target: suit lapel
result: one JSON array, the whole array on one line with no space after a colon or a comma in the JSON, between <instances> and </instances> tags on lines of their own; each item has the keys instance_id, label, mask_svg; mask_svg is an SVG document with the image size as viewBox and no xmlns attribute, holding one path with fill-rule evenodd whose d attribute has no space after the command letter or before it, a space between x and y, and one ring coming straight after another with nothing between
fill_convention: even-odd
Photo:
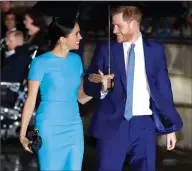
<instances>
[{"instance_id":1,"label":"suit lapel","mask_svg":"<svg viewBox=\"0 0 192 171\"><path fill-rule=\"evenodd\" d=\"M115 43L112 49L113 49L114 59L115 59L115 63L117 66L120 76L120 78L122 82L123 86L126 92L126 77L125 62L124 55L123 44L121 43Z\"/></svg>"},{"instance_id":2,"label":"suit lapel","mask_svg":"<svg viewBox=\"0 0 192 171\"><path fill-rule=\"evenodd\" d=\"M154 62L153 56L153 52L151 48L151 46L148 41L148 40L143 39L143 49L144 53L145 65L146 74L148 82L150 89L150 91L152 87L151 85L153 84L154 80L154 65L153 60Z\"/></svg>"},{"instance_id":3,"label":"suit lapel","mask_svg":"<svg viewBox=\"0 0 192 171\"><path fill-rule=\"evenodd\" d=\"M124 87L126 93L126 85L127 87L126 78L125 61L124 57L124 53L123 44L121 43L115 43L112 48L113 56L115 60L114 61L115 63L113 64L117 65L118 71L119 72L123 87ZM143 48L144 54L145 66L147 78L150 87L150 84L152 80L153 76L152 76L153 71L153 67L152 62L153 62L152 58L152 54L151 49L149 42L145 39L143 37Z\"/></svg>"},{"instance_id":4,"label":"suit lapel","mask_svg":"<svg viewBox=\"0 0 192 171\"><path fill-rule=\"evenodd\" d=\"M146 74L148 77L149 73L150 67L149 69L150 65L149 66L150 62L150 54L147 39L146 41L143 37L143 48L144 54L145 64Z\"/></svg>"}]
</instances>

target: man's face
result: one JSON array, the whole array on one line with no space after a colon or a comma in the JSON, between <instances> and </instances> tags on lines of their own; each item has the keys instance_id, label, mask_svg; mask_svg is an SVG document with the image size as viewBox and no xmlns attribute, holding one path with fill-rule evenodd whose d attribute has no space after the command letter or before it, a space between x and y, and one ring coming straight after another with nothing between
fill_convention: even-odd
<instances>
[{"instance_id":1,"label":"man's face","mask_svg":"<svg viewBox=\"0 0 192 171\"><path fill-rule=\"evenodd\" d=\"M8 12L12 7L12 2L8 1L2 1L1 4L1 8L2 12Z\"/></svg>"},{"instance_id":2,"label":"man's face","mask_svg":"<svg viewBox=\"0 0 192 171\"><path fill-rule=\"evenodd\" d=\"M123 20L123 18L122 13L118 13L120 14L116 14L112 16L113 32L116 36L118 44L119 43L121 43L130 41L133 36L134 32L134 28L133 25L132 20L125 20L127 21Z\"/></svg>"},{"instance_id":3,"label":"man's face","mask_svg":"<svg viewBox=\"0 0 192 171\"><path fill-rule=\"evenodd\" d=\"M12 29L16 27L16 19L14 14L8 14L10 15L6 15L5 20L5 24L8 29L8 30Z\"/></svg>"},{"instance_id":4,"label":"man's face","mask_svg":"<svg viewBox=\"0 0 192 171\"><path fill-rule=\"evenodd\" d=\"M7 46L9 50L13 50L17 47L19 43L18 40L14 34L9 34L6 41Z\"/></svg>"}]
</instances>

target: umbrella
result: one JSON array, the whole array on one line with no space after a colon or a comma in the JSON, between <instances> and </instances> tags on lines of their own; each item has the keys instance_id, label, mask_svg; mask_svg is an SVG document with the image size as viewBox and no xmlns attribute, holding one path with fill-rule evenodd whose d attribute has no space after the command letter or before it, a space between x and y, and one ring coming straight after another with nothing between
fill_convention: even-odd
<instances>
[{"instance_id":1,"label":"umbrella","mask_svg":"<svg viewBox=\"0 0 192 171\"><path fill-rule=\"evenodd\" d=\"M47 16L60 17L66 17L70 19L75 19L76 17L77 12L79 8L80 2L79 3L72 1L38 1L33 7L33 9Z\"/></svg>"},{"instance_id":2,"label":"umbrella","mask_svg":"<svg viewBox=\"0 0 192 171\"><path fill-rule=\"evenodd\" d=\"M95 28L99 27L100 28L104 28L106 27L108 22L108 45L109 55L108 53L109 58L108 62L109 66L108 73L110 74L111 67L110 66L110 42L111 32L110 13L110 7L116 5L122 5L135 6L139 7L144 14L144 16L155 18L153 17L162 17L175 16L182 15L185 11L184 7L182 6L181 2L161 1L163 2L157 1L153 1L155 2L150 1L146 2L132 1L119 1L115 2L107 1L99 1L95 2L91 1L90 2L82 1L47 1L39 1L32 7L36 10L44 14L44 15L56 17L66 17L69 19L75 19L78 17L80 24L81 29L86 30L86 31Z\"/></svg>"},{"instance_id":3,"label":"umbrella","mask_svg":"<svg viewBox=\"0 0 192 171\"><path fill-rule=\"evenodd\" d=\"M81 14L85 15L89 14L93 15L93 13L97 16L96 20L100 20L104 19L99 17L104 13L103 10L106 14L107 9L107 5L126 5L130 6L131 5L139 7L143 12L145 16L150 17L164 17L177 16L183 14L185 11L185 7L181 4L184 2L162 1L146 1L148 2L142 1L115 1L117 2L109 1L58 1L39 1L32 7L35 9L45 14L45 15L59 17L67 17L65 16L73 18L79 9ZM67 15L70 14L71 16Z\"/></svg>"}]
</instances>

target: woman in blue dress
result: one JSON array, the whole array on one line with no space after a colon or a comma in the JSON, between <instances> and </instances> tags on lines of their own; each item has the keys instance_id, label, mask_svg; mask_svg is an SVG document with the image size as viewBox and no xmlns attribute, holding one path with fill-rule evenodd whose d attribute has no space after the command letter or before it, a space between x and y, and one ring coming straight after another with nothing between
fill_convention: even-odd
<instances>
[{"instance_id":1,"label":"woman in blue dress","mask_svg":"<svg viewBox=\"0 0 192 171\"><path fill-rule=\"evenodd\" d=\"M82 121L79 114L78 101L83 104L90 100L92 97L88 96L84 93L82 84L83 69L80 57L76 54L68 51L73 49L76 50L79 48L79 43L82 38L80 34L80 29L78 23L74 21L64 21L61 19L57 19L51 23L48 29L49 36L51 40L52 50L41 55L33 59L30 69L28 79L28 96L23 110L20 134L20 141L26 151L32 152L28 146L30 142L26 137L27 128L33 112L39 87L40 86L41 102L36 113L35 124L35 128L39 129L39 134L42 138L42 146L38 152L38 157L41 171L66 170L81 170L84 148L84 143Z\"/></svg>"}]
</instances>

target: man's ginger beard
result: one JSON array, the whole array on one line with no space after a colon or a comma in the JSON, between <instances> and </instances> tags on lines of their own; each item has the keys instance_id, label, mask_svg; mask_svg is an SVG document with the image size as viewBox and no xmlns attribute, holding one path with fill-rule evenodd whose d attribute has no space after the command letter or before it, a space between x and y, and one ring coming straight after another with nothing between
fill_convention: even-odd
<instances>
[{"instance_id":1,"label":"man's ginger beard","mask_svg":"<svg viewBox=\"0 0 192 171\"><path fill-rule=\"evenodd\" d=\"M130 33L126 34L126 35L121 33L121 35L120 42L118 43L129 42L132 40L134 34L132 33ZM118 40L118 36L116 35L117 40Z\"/></svg>"}]
</instances>

